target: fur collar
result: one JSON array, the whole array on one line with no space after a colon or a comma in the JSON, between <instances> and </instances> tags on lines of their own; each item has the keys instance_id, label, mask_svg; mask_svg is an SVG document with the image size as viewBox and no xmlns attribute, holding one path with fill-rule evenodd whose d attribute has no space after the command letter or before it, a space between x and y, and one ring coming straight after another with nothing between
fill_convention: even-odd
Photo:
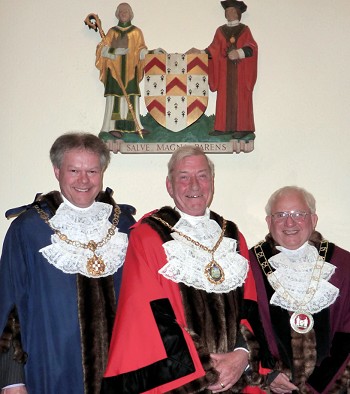
<instances>
[{"instance_id":1,"label":"fur collar","mask_svg":"<svg viewBox=\"0 0 350 394\"><path fill-rule=\"evenodd\" d=\"M80 326L84 383L84 394L99 394L101 382L106 365L108 353L108 348L111 337L116 308L116 299L113 276L109 276L102 278L89 278L76 273L77 288L78 292L78 310ZM46 204L53 215L59 206L63 201L60 193L55 191L39 197L39 204ZM103 202L115 206L116 204L113 199L111 189L106 189L106 192L101 191L96 198L96 201ZM93 362L91 362L91 355L93 355Z\"/></svg>"},{"instance_id":2,"label":"fur collar","mask_svg":"<svg viewBox=\"0 0 350 394\"><path fill-rule=\"evenodd\" d=\"M113 276L101 278L89 278L76 273L77 288L78 292L78 310L80 326L84 383L84 394L99 394L101 382L106 365L108 353L108 348L111 337L116 308L116 299ZM53 215L58 207L63 201L60 193L55 191L39 197L38 201L40 205L45 204ZM96 198L96 201L107 203L115 206L116 204L112 197L112 190L107 188L105 192L101 191ZM90 362L92 354L94 362Z\"/></svg>"},{"instance_id":3,"label":"fur collar","mask_svg":"<svg viewBox=\"0 0 350 394\"><path fill-rule=\"evenodd\" d=\"M315 327L322 327L322 329L312 329L308 334L302 334L294 332L294 330L286 331L283 327L289 327L289 316L288 312L279 308L269 306L271 321L275 334L279 337L278 343L279 359L275 361L274 370L283 372L293 380L293 383L297 385L301 393L309 393L307 386L308 379L315 369L316 366L329 354L331 342L329 338L330 326L329 307L314 315ZM276 248L276 243L272 238L270 234L268 234L261 246L267 259L275 255L280 252ZM323 237L319 232L314 231L309 240L310 244L314 246L319 250ZM268 300L269 300L274 292L263 273L262 274ZM330 261L334 250L334 244L329 243L325 261ZM263 355L267 358L272 355L266 354Z\"/></svg>"},{"instance_id":4,"label":"fur collar","mask_svg":"<svg viewBox=\"0 0 350 394\"><path fill-rule=\"evenodd\" d=\"M243 335L251 352L251 357L255 359L254 364L255 372L251 375L250 379L257 379L257 372L258 364L257 360L258 352L256 342L247 330L240 327L239 323L244 290L240 288L227 294L208 293L180 283L179 287L182 296L188 330L194 342L206 375L171 392L178 394L193 393L197 392L210 393L205 387L218 381L219 375L210 362L210 353L231 352L235 347L238 336ZM149 224L159 235L164 243L171 239L171 230L158 221L152 218L153 215L161 218L166 221L173 227L179 219L181 214L169 207L163 207L151 216L144 218L143 222ZM237 383L227 392L234 393L241 393L244 386L252 382L244 374ZM239 240L239 234L237 226L232 222L228 221L224 236ZM222 227L223 218L211 210L210 218L214 220ZM239 252L239 243L237 249Z\"/></svg>"}]
</instances>

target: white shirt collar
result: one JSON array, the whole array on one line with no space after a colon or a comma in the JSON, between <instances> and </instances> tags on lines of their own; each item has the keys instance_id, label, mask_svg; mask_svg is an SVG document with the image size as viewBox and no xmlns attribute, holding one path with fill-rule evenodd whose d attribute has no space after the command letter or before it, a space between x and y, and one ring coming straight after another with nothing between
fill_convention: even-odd
<instances>
[{"instance_id":1,"label":"white shirt collar","mask_svg":"<svg viewBox=\"0 0 350 394\"><path fill-rule=\"evenodd\" d=\"M72 203L61 193L62 198L65 204L69 206L71 208L78 211L86 211L90 209L94 204L94 203L88 207L83 208L79 207L76 206Z\"/></svg>"},{"instance_id":2,"label":"white shirt collar","mask_svg":"<svg viewBox=\"0 0 350 394\"><path fill-rule=\"evenodd\" d=\"M195 225L200 222L204 220L208 220L210 216L210 212L209 208L206 208L205 214L202 216L193 216L185 213L176 207L175 206L175 210L181 215L181 217L193 225Z\"/></svg>"},{"instance_id":3,"label":"white shirt collar","mask_svg":"<svg viewBox=\"0 0 350 394\"><path fill-rule=\"evenodd\" d=\"M239 20L235 20L233 21L229 21L227 22L227 26L232 27L237 26L241 23L240 22Z\"/></svg>"},{"instance_id":4,"label":"white shirt collar","mask_svg":"<svg viewBox=\"0 0 350 394\"><path fill-rule=\"evenodd\" d=\"M299 258L304 255L308 248L306 247L310 244L307 242L304 243L304 244L297 249L294 250L285 248L285 247L280 246L276 246L276 249L288 256L288 257L293 258Z\"/></svg>"}]
</instances>

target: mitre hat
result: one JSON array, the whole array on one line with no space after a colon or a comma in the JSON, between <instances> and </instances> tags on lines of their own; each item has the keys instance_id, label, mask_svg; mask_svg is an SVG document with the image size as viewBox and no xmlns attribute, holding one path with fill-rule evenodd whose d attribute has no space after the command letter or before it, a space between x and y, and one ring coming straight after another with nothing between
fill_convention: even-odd
<instances>
[{"instance_id":1,"label":"mitre hat","mask_svg":"<svg viewBox=\"0 0 350 394\"><path fill-rule=\"evenodd\" d=\"M228 8L229 7L233 7L238 8L241 12L242 13L246 11L247 10L247 6L243 1L233 0L227 0L225 1L221 1L221 3L224 9Z\"/></svg>"}]
</instances>

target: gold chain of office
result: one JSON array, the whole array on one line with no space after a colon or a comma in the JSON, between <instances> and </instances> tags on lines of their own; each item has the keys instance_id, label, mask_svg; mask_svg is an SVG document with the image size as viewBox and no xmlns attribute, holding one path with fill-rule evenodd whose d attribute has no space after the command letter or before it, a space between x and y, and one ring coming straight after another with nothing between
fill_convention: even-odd
<instances>
[{"instance_id":1,"label":"gold chain of office","mask_svg":"<svg viewBox=\"0 0 350 394\"><path fill-rule=\"evenodd\" d=\"M49 225L49 226L59 238L62 241L77 248L81 248L83 249L90 250L93 254L92 258L88 258L86 266L87 272L93 276L99 276L105 272L106 266L102 258L96 255L96 250L101 247L105 245L115 234L115 230L119 221L121 211L117 204L114 209L114 213L112 221L111 226L108 230L106 236L98 242L91 240L87 243L83 243L79 241L69 239L67 235L63 234L60 230L54 228L50 223L48 214L41 209L38 205L34 205L35 208L45 223Z\"/></svg>"},{"instance_id":2,"label":"gold chain of office","mask_svg":"<svg viewBox=\"0 0 350 394\"><path fill-rule=\"evenodd\" d=\"M176 229L164 220L156 216L152 216L152 218L156 219L171 230L175 232L189 242L203 250L211 254L211 261L207 264L205 268L204 273L208 280L210 282L214 284L221 284L225 280L225 276L224 271L218 262L215 260L214 255L216 251L220 245L224 237L225 231L226 231L227 221L223 218L222 230L220 235L218 239L213 248L211 249L178 230Z\"/></svg>"},{"instance_id":3,"label":"gold chain of office","mask_svg":"<svg viewBox=\"0 0 350 394\"><path fill-rule=\"evenodd\" d=\"M328 248L328 241L322 240L319 251L319 254L311 275L310 282L304 298L300 303L286 290L284 288L280 281L276 277L276 280L278 287L273 283L271 283L275 291L279 287L283 289L282 296L285 300L291 300L300 307L304 307L312 298L316 292L316 289L319 283ZM274 272L271 267L267 258L266 257L262 248L263 241L254 247L254 251L260 265L267 278Z\"/></svg>"},{"instance_id":4,"label":"gold chain of office","mask_svg":"<svg viewBox=\"0 0 350 394\"><path fill-rule=\"evenodd\" d=\"M290 319L290 323L295 332L304 333L310 332L313 327L314 322L313 319L312 314L306 311L305 307L312 299L316 293L318 287L321 279L322 269L325 263L326 256L328 249L328 240L322 240L319 248L317 260L313 269L308 287L305 293L303 300L299 302L285 289L279 280L275 276L275 281L273 280L269 281L274 290L282 296L287 301L292 300L299 310L295 310ZM267 278L271 275L271 280L273 277L273 271L264 253L262 246L265 241L262 241L253 248L258 261L263 271Z\"/></svg>"}]
</instances>

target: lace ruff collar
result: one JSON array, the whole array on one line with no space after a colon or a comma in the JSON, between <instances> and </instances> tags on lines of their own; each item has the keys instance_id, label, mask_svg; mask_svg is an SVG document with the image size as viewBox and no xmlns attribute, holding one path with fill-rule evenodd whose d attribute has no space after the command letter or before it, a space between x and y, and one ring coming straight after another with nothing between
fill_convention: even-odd
<instances>
[{"instance_id":1,"label":"lace ruff collar","mask_svg":"<svg viewBox=\"0 0 350 394\"><path fill-rule=\"evenodd\" d=\"M115 233L106 244L97 249L95 254L103 260L106 266L105 272L98 276L89 274L86 268L86 262L94 255L91 250L68 244L59 238L56 233L51 236L51 244L39 250L49 263L53 265L58 269L65 273L72 274L81 274L88 277L108 276L113 274L123 265L125 257L128 241L127 235L119 232L117 227ZM87 209L75 209L74 207L63 202L57 210L55 215L49 220L51 227L66 235L71 240L86 244L90 241L98 242L106 236L111 224L109 220L112 210L112 205L99 202L95 202Z\"/></svg>"},{"instance_id":2,"label":"lace ruff collar","mask_svg":"<svg viewBox=\"0 0 350 394\"><path fill-rule=\"evenodd\" d=\"M313 246L307 243L300 248L294 251L288 250L281 247L276 248L282 252L268 259L270 265L276 270L268 276L268 280L275 291L270 301L271 304L279 306L289 311L297 311L301 309L313 314L318 312L334 303L339 293L339 289L328 282L335 271L336 267L334 265L324 261L319 255L317 249Z\"/></svg>"},{"instance_id":3,"label":"lace ruff collar","mask_svg":"<svg viewBox=\"0 0 350 394\"><path fill-rule=\"evenodd\" d=\"M225 280L219 284L210 283L205 275L205 268L211 260L211 254L190 242L176 232L172 232L170 236L174 239L163 244L164 249L167 257L167 263L158 271L161 275L170 280L177 283L182 283L200 290L203 290L209 293L226 293L242 286L246 278L248 270L248 263L246 259L236 252L237 245L237 241L230 238L224 237L220 245L215 253L215 259L221 266L225 274ZM216 221L209 219L209 215L204 215L201 220L197 220L193 224L184 216L181 217L173 228L178 230L207 247L211 249L216 243L220 235L222 230Z\"/></svg>"}]
</instances>

